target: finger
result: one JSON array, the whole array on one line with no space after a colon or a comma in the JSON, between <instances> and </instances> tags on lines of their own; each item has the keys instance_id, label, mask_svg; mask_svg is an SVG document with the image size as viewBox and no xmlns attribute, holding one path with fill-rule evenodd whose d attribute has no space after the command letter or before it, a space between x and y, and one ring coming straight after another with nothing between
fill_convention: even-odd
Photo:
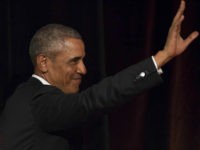
<instances>
[{"instance_id":1,"label":"finger","mask_svg":"<svg viewBox=\"0 0 200 150\"><path fill-rule=\"evenodd\" d=\"M185 47L186 47L194 40L198 37L199 33L196 31L192 32L184 41L185 45L184 43Z\"/></svg>"},{"instance_id":2,"label":"finger","mask_svg":"<svg viewBox=\"0 0 200 150\"><path fill-rule=\"evenodd\" d=\"M181 0L181 2L178 10L173 20L172 24L170 28L170 31L175 31L175 33L179 33L181 29L181 25L183 20L184 20L184 16L183 13L185 9L185 1L183 0Z\"/></svg>"},{"instance_id":3,"label":"finger","mask_svg":"<svg viewBox=\"0 0 200 150\"><path fill-rule=\"evenodd\" d=\"M178 23L177 24L177 33L180 33L182 25L182 23L185 17L183 16L185 15L182 15Z\"/></svg>"},{"instance_id":4,"label":"finger","mask_svg":"<svg viewBox=\"0 0 200 150\"><path fill-rule=\"evenodd\" d=\"M181 2L178 10L173 20L173 24L174 23L178 22L176 21L180 19L183 14L183 13L185 9L185 1L183 0L181 0Z\"/></svg>"},{"instance_id":5,"label":"finger","mask_svg":"<svg viewBox=\"0 0 200 150\"><path fill-rule=\"evenodd\" d=\"M179 21L176 22L176 24L174 24L170 27L169 34L169 35L173 36L177 37L176 36L180 35L181 30L181 26L184 19L184 18L183 14Z\"/></svg>"}]
</instances>

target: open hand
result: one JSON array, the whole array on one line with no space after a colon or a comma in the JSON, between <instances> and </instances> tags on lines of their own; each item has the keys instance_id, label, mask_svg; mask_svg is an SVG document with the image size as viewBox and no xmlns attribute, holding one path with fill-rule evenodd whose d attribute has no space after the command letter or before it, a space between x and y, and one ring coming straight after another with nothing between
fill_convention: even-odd
<instances>
[{"instance_id":1,"label":"open hand","mask_svg":"<svg viewBox=\"0 0 200 150\"><path fill-rule=\"evenodd\" d=\"M190 44L193 40L197 38L199 34L197 31L192 32L187 38L183 39L180 34L181 30L181 26L184 19L184 15L183 15L185 8L185 1L183 0L181 0L181 2L178 10L174 18L173 19L171 26L169 29L169 30L166 42L163 50L159 51L154 57L157 63L158 67L160 67L166 63L174 57L179 55L186 50L186 49Z\"/></svg>"}]
</instances>

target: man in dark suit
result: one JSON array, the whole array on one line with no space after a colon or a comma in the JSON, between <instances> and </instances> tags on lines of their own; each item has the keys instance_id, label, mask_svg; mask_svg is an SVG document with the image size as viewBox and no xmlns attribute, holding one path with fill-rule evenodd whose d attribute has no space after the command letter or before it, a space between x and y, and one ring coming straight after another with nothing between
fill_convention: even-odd
<instances>
[{"instance_id":1,"label":"man in dark suit","mask_svg":"<svg viewBox=\"0 0 200 150\"><path fill-rule=\"evenodd\" d=\"M150 88L159 84L162 80L159 74L159 70L163 65L176 56L182 53L193 40L198 36L198 32L193 32L184 40L180 35L181 24L184 18L183 13L186 3L182 1L179 9L174 19L170 28L166 43L163 50L161 50L154 56L127 68L113 76L105 78L99 83L83 91L78 93L82 77L86 72L86 68L83 61L85 54L84 44L79 33L75 30L69 27L58 24L50 24L39 29L33 37L30 44L30 54L34 67L34 73L28 81L20 85L9 99L6 104L0 118L0 150L69 150L71 146L67 135L63 136L63 132L68 132L75 126L85 121L88 115L94 112L103 110L121 103L127 102L130 96L134 95L146 89Z\"/></svg>"}]
</instances>

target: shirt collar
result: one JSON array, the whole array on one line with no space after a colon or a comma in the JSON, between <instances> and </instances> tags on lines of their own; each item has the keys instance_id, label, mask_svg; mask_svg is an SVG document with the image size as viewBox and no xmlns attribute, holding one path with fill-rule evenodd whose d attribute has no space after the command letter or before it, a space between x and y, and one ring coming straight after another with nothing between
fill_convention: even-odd
<instances>
[{"instance_id":1,"label":"shirt collar","mask_svg":"<svg viewBox=\"0 0 200 150\"><path fill-rule=\"evenodd\" d=\"M43 78L35 74L34 74L31 76L39 80L42 84L46 85L50 85L50 83L48 82Z\"/></svg>"}]
</instances>

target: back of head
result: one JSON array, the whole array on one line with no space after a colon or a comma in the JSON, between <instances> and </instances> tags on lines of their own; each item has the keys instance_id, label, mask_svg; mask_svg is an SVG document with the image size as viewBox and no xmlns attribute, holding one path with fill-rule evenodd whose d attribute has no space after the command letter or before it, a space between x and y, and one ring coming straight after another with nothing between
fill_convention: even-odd
<instances>
[{"instance_id":1,"label":"back of head","mask_svg":"<svg viewBox=\"0 0 200 150\"><path fill-rule=\"evenodd\" d=\"M36 56L40 54L44 54L50 57L51 58L55 57L55 53L64 42L64 39L69 38L73 38L82 39L81 35L74 29L68 26L65 26L61 24L49 24L47 25L42 27L38 30L37 31L31 40L29 48L29 52L33 65L37 64L36 63Z\"/></svg>"}]
</instances>

